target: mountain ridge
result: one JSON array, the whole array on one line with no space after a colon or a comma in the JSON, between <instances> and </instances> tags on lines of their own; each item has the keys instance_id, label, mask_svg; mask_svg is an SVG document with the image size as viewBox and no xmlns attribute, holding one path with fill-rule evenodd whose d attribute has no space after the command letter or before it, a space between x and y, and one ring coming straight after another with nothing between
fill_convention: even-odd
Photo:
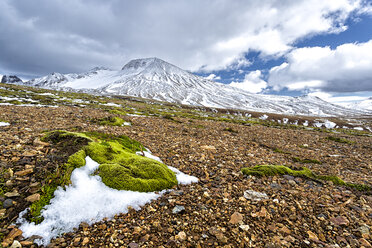
<instances>
[{"instance_id":1,"label":"mountain ridge","mask_svg":"<svg viewBox=\"0 0 372 248\"><path fill-rule=\"evenodd\" d=\"M368 113L368 112L353 110L329 103L321 99L310 96L293 97L272 95L253 94L244 90L220 83L195 75L165 61L155 57L151 58L135 59L130 61L117 71L102 67L98 67L80 74L74 73L68 74L54 73L22 83L26 85L52 89L80 91L90 93L106 95L119 95L146 98L173 103L214 108L237 109L251 111L286 114L297 115L326 116L351 116Z\"/></svg>"}]
</instances>

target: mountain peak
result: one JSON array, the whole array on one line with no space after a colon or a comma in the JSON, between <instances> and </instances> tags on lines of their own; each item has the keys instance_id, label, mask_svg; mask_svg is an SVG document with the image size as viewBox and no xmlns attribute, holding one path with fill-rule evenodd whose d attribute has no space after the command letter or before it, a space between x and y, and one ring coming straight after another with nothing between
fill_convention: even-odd
<instances>
[{"instance_id":1,"label":"mountain peak","mask_svg":"<svg viewBox=\"0 0 372 248\"><path fill-rule=\"evenodd\" d=\"M134 69L136 70L140 68L145 68L152 65L157 64L168 64L168 63L156 57L152 57L150 58L134 59L128 62L121 70Z\"/></svg>"}]
</instances>

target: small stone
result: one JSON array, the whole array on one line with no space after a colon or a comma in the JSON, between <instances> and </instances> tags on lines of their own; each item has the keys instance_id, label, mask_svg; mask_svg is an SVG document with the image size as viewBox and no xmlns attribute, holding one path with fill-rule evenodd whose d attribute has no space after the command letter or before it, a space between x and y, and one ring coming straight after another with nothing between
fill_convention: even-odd
<instances>
[{"instance_id":1,"label":"small stone","mask_svg":"<svg viewBox=\"0 0 372 248\"><path fill-rule=\"evenodd\" d=\"M11 248L22 248L22 246L19 241L16 240L15 239L10 247Z\"/></svg>"},{"instance_id":2,"label":"small stone","mask_svg":"<svg viewBox=\"0 0 372 248\"><path fill-rule=\"evenodd\" d=\"M318 236L314 233L311 231L307 231L307 233L309 237L310 240L315 241L319 241Z\"/></svg>"},{"instance_id":3,"label":"small stone","mask_svg":"<svg viewBox=\"0 0 372 248\"><path fill-rule=\"evenodd\" d=\"M205 146L201 146L201 149L209 151L216 152L216 148L214 146L210 145L203 145Z\"/></svg>"},{"instance_id":4,"label":"small stone","mask_svg":"<svg viewBox=\"0 0 372 248\"><path fill-rule=\"evenodd\" d=\"M238 212L234 212L231 216L229 223L233 224L237 224L242 222L243 220L243 215Z\"/></svg>"},{"instance_id":5,"label":"small stone","mask_svg":"<svg viewBox=\"0 0 372 248\"><path fill-rule=\"evenodd\" d=\"M260 201L266 199L268 199L268 197L266 193L263 193L251 190L246 190L244 193L244 197L249 200L256 201Z\"/></svg>"},{"instance_id":6,"label":"small stone","mask_svg":"<svg viewBox=\"0 0 372 248\"><path fill-rule=\"evenodd\" d=\"M244 231L248 231L250 229L249 225L240 225L239 228Z\"/></svg>"},{"instance_id":7,"label":"small stone","mask_svg":"<svg viewBox=\"0 0 372 248\"><path fill-rule=\"evenodd\" d=\"M284 178L288 180L293 180L296 179L292 176L288 175L283 175L283 179Z\"/></svg>"},{"instance_id":8,"label":"small stone","mask_svg":"<svg viewBox=\"0 0 372 248\"><path fill-rule=\"evenodd\" d=\"M16 228L13 228L10 232L5 238L3 241L2 245L6 247L8 246L12 243L14 239L21 235L22 235L22 231Z\"/></svg>"},{"instance_id":9,"label":"small stone","mask_svg":"<svg viewBox=\"0 0 372 248\"><path fill-rule=\"evenodd\" d=\"M87 237L85 237L82 242L82 244L83 246L89 243L89 238Z\"/></svg>"},{"instance_id":10,"label":"small stone","mask_svg":"<svg viewBox=\"0 0 372 248\"><path fill-rule=\"evenodd\" d=\"M13 205L13 201L10 199L6 199L3 203L3 207L6 209L12 207Z\"/></svg>"},{"instance_id":11,"label":"small stone","mask_svg":"<svg viewBox=\"0 0 372 248\"><path fill-rule=\"evenodd\" d=\"M283 227L279 229L279 232L283 234L287 235L291 234L290 228L289 230L286 226L283 226Z\"/></svg>"},{"instance_id":12,"label":"small stone","mask_svg":"<svg viewBox=\"0 0 372 248\"><path fill-rule=\"evenodd\" d=\"M17 176L23 176L33 173L33 168L29 168L31 169L21 170L23 171L18 171L14 173L16 177Z\"/></svg>"},{"instance_id":13,"label":"small stone","mask_svg":"<svg viewBox=\"0 0 372 248\"><path fill-rule=\"evenodd\" d=\"M182 241L186 240L187 235L186 234L184 231L179 232L176 236L176 239Z\"/></svg>"},{"instance_id":14,"label":"small stone","mask_svg":"<svg viewBox=\"0 0 372 248\"><path fill-rule=\"evenodd\" d=\"M137 243L133 242L129 243L128 247L131 248L139 248L139 245Z\"/></svg>"},{"instance_id":15,"label":"small stone","mask_svg":"<svg viewBox=\"0 0 372 248\"><path fill-rule=\"evenodd\" d=\"M297 183L293 180L289 180L288 182L291 186L295 186Z\"/></svg>"},{"instance_id":16,"label":"small stone","mask_svg":"<svg viewBox=\"0 0 372 248\"><path fill-rule=\"evenodd\" d=\"M6 213L6 209L0 209L0 219L4 217Z\"/></svg>"},{"instance_id":17,"label":"small stone","mask_svg":"<svg viewBox=\"0 0 372 248\"><path fill-rule=\"evenodd\" d=\"M363 238L368 239L369 239L370 233L369 229L370 229L368 225L364 224L363 225L359 227L359 231L360 231Z\"/></svg>"},{"instance_id":18,"label":"small stone","mask_svg":"<svg viewBox=\"0 0 372 248\"><path fill-rule=\"evenodd\" d=\"M179 214L185 212L185 207L183 206L177 205L173 208L172 213L175 214Z\"/></svg>"},{"instance_id":19,"label":"small stone","mask_svg":"<svg viewBox=\"0 0 372 248\"><path fill-rule=\"evenodd\" d=\"M29 246L33 245L33 242L29 240L23 240L25 241L21 241L20 244L23 246Z\"/></svg>"},{"instance_id":20,"label":"small stone","mask_svg":"<svg viewBox=\"0 0 372 248\"><path fill-rule=\"evenodd\" d=\"M30 203L40 200L40 194L36 193L36 194L31 195L25 198L26 200L27 201L32 202Z\"/></svg>"},{"instance_id":21,"label":"small stone","mask_svg":"<svg viewBox=\"0 0 372 248\"><path fill-rule=\"evenodd\" d=\"M330 220L334 225L339 226L343 225L347 226L349 223L348 219L342 216L337 216L339 217L332 217Z\"/></svg>"},{"instance_id":22,"label":"small stone","mask_svg":"<svg viewBox=\"0 0 372 248\"><path fill-rule=\"evenodd\" d=\"M366 239L362 238L361 238L357 241L359 241L360 245L366 247L367 248L371 248L372 246Z\"/></svg>"},{"instance_id":23,"label":"small stone","mask_svg":"<svg viewBox=\"0 0 372 248\"><path fill-rule=\"evenodd\" d=\"M8 198L17 197L21 195L16 191L12 191L14 192L8 192L3 195L6 197L10 197Z\"/></svg>"}]
</instances>

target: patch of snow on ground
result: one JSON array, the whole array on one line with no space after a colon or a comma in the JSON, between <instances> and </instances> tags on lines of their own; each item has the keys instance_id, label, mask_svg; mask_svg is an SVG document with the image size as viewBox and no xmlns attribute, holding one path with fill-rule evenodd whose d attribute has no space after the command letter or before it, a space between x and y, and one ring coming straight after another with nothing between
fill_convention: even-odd
<instances>
[{"instance_id":1,"label":"patch of snow on ground","mask_svg":"<svg viewBox=\"0 0 372 248\"><path fill-rule=\"evenodd\" d=\"M43 238L35 241L38 245L48 245L51 239L57 237L59 234L69 232L78 227L81 222L86 222L89 224L99 221L106 217L110 218L119 213L127 213L129 205L138 210L142 206L151 201L158 198L163 192L157 193L152 192L148 193L119 190L112 189L103 184L100 177L91 175L100 165L87 156L86 159L86 165L76 169L72 172L71 179L72 184L64 189L60 187L54 192L55 196L42 212L44 218L43 222L37 225L28 222L22 218L22 212L17 222L21 224L20 228L23 232L23 236L27 238L33 235L37 235Z\"/></svg>"},{"instance_id":2,"label":"patch of snow on ground","mask_svg":"<svg viewBox=\"0 0 372 248\"><path fill-rule=\"evenodd\" d=\"M0 126L9 126L10 124L6 122L1 122L0 120Z\"/></svg>"},{"instance_id":3,"label":"patch of snow on ground","mask_svg":"<svg viewBox=\"0 0 372 248\"><path fill-rule=\"evenodd\" d=\"M121 125L124 126L131 126L131 123L129 122L125 122Z\"/></svg>"},{"instance_id":4,"label":"patch of snow on ground","mask_svg":"<svg viewBox=\"0 0 372 248\"><path fill-rule=\"evenodd\" d=\"M259 117L259 119L264 120L265 120L269 117L265 114L263 116Z\"/></svg>"},{"instance_id":5,"label":"patch of snow on ground","mask_svg":"<svg viewBox=\"0 0 372 248\"><path fill-rule=\"evenodd\" d=\"M306 127L308 126L308 120L305 120L305 121L302 125Z\"/></svg>"},{"instance_id":6,"label":"patch of snow on ground","mask_svg":"<svg viewBox=\"0 0 372 248\"><path fill-rule=\"evenodd\" d=\"M335 127L337 124L331 121L327 120L326 120L324 124L327 129L330 129L335 128Z\"/></svg>"},{"instance_id":7,"label":"patch of snow on ground","mask_svg":"<svg viewBox=\"0 0 372 248\"><path fill-rule=\"evenodd\" d=\"M363 127L355 127L352 129L362 131L364 130Z\"/></svg>"},{"instance_id":8,"label":"patch of snow on ground","mask_svg":"<svg viewBox=\"0 0 372 248\"><path fill-rule=\"evenodd\" d=\"M319 128L323 126L323 123L318 122L314 122L313 125L314 126Z\"/></svg>"},{"instance_id":9,"label":"patch of snow on ground","mask_svg":"<svg viewBox=\"0 0 372 248\"><path fill-rule=\"evenodd\" d=\"M46 92L48 93L40 93L37 95L48 96L56 96L54 94L50 93Z\"/></svg>"},{"instance_id":10,"label":"patch of snow on ground","mask_svg":"<svg viewBox=\"0 0 372 248\"><path fill-rule=\"evenodd\" d=\"M288 123L289 119L287 118L283 118L283 123L286 124Z\"/></svg>"},{"instance_id":11,"label":"patch of snow on ground","mask_svg":"<svg viewBox=\"0 0 372 248\"><path fill-rule=\"evenodd\" d=\"M121 107L121 105L120 104L112 103L104 103L106 104L102 104L100 105L108 106L117 107Z\"/></svg>"},{"instance_id":12,"label":"patch of snow on ground","mask_svg":"<svg viewBox=\"0 0 372 248\"><path fill-rule=\"evenodd\" d=\"M173 171L176 175L177 180L179 184L189 184L198 182L198 178L186 174L180 171L176 168L171 166L168 166L169 169ZM151 152L145 151L143 151L144 156L155 160L160 162L163 163L161 159L158 157L151 154ZM141 155L142 157L142 152L139 151L135 153L138 155Z\"/></svg>"}]
</instances>

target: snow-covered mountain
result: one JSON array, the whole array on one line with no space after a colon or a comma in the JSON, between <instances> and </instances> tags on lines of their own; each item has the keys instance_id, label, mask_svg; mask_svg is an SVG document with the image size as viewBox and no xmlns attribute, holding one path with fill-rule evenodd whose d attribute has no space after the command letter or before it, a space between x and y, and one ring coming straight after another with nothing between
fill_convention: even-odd
<instances>
[{"instance_id":1,"label":"snow-covered mountain","mask_svg":"<svg viewBox=\"0 0 372 248\"><path fill-rule=\"evenodd\" d=\"M372 113L372 97L368 97L370 98L364 100L351 102L337 102L337 104L350 109L364 110L371 111Z\"/></svg>"},{"instance_id":2,"label":"snow-covered mountain","mask_svg":"<svg viewBox=\"0 0 372 248\"><path fill-rule=\"evenodd\" d=\"M45 88L68 90L78 90L86 92L93 92L97 94L103 94L133 96L152 99L174 103L217 108L223 108L238 109L261 112L325 116L350 115L361 114L364 112L358 112L335 105L322 100L320 98L309 96L295 97L255 94L227 85L215 82L195 75L179 68L158 58L148 58L144 59L135 59L126 64L121 70L117 71L104 68L95 68L85 73L79 74L67 74L53 73L44 77L33 79L23 84Z\"/></svg>"},{"instance_id":3,"label":"snow-covered mountain","mask_svg":"<svg viewBox=\"0 0 372 248\"><path fill-rule=\"evenodd\" d=\"M23 82L20 78L14 75L0 75L1 81L1 83L9 83L18 84L22 84Z\"/></svg>"}]
</instances>

